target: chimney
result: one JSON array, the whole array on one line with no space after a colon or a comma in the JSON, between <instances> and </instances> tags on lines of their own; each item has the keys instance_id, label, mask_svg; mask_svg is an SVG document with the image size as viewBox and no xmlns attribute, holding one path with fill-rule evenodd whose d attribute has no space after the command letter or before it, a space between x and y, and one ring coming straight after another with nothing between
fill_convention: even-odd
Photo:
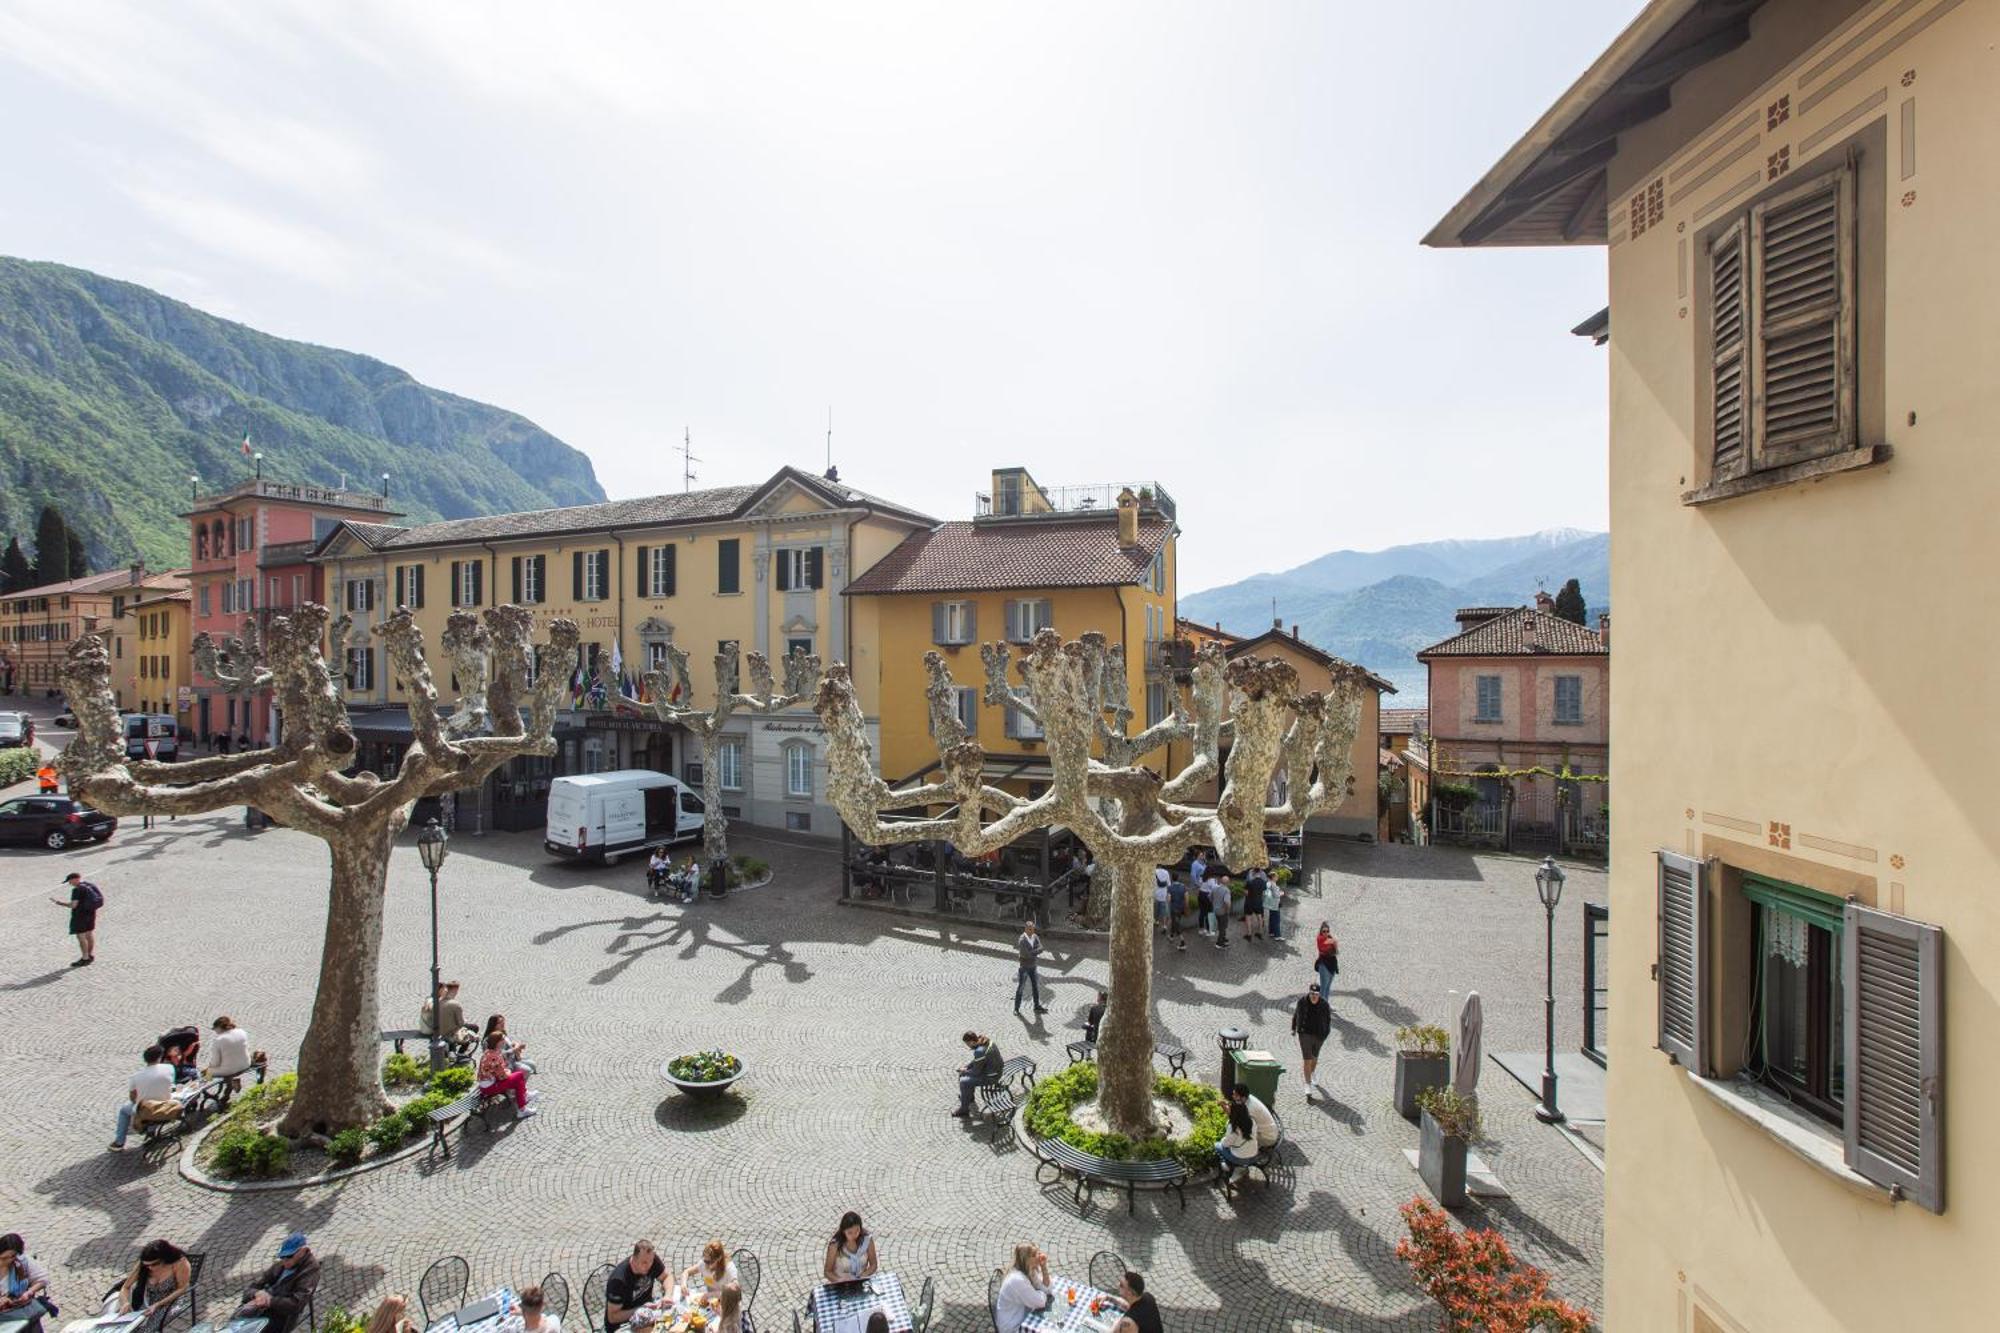
<instances>
[{"instance_id":1,"label":"chimney","mask_svg":"<svg viewBox=\"0 0 2000 1333\"><path fill-rule=\"evenodd\" d=\"M1554 598L1544 590L1538 590L1535 596L1537 610L1545 614L1552 614L1554 610Z\"/></svg>"},{"instance_id":2,"label":"chimney","mask_svg":"<svg viewBox=\"0 0 2000 1333\"><path fill-rule=\"evenodd\" d=\"M1291 638L1300 639L1300 628L1298 624L1294 623L1291 627Z\"/></svg>"},{"instance_id":3,"label":"chimney","mask_svg":"<svg viewBox=\"0 0 2000 1333\"><path fill-rule=\"evenodd\" d=\"M131 562L129 569L130 583L134 586L141 585L146 577L146 566L143 560Z\"/></svg>"},{"instance_id":4,"label":"chimney","mask_svg":"<svg viewBox=\"0 0 2000 1333\"><path fill-rule=\"evenodd\" d=\"M1139 509L1137 495L1127 486L1121 490L1116 500L1118 515L1118 538L1120 547L1124 549L1134 549L1139 547Z\"/></svg>"},{"instance_id":5,"label":"chimney","mask_svg":"<svg viewBox=\"0 0 2000 1333\"><path fill-rule=\"evenodd\" d=\"M1610 617L1608 613L1601 613L1598 619L1598 630L1599 636L1604 645L1608 648L1609 644L1609 637Z\"/></svg>"},{"instance_id":6,"label":"chimney","mask_svg":"<svg viewBox=\"0 0 2000 1333\"><path fill-rule=\"evenodd\" d=\"M1523 616L1521 631L1521 643L1526 650L1533 651L1539 647L1539 627L1537 613L1529 612Z\"/></svg>"}]
</instances>

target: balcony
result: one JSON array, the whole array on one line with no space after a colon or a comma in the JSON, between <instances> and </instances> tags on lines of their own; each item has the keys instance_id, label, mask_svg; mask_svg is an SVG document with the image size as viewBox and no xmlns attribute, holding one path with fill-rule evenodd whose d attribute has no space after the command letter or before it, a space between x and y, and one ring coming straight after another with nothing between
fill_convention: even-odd
<instances>
[{"instance_id":1,"label":"balcony","mask_svg":"<svg viewBox=\"0 0 2000 1333\"><path fill-rule=\"evenodd\" d=\"M1194 643L1184 639L1153 639L1144 642L1144 669L1147 676L1154 677L1172 674L1178 677L1183 673L1191 672L1194 656Z\"/></svg>"},{"instance_id":2,"label":"balcony","mask_svg":"<svg viewBox=\"0 0 2000 1333\"><path fill-rule=\"evenodd\" d=\"M182 517L221 507L228 502L241 499L259 499L371 512L388 517L401 517L400 512L393 510L388 496L375 492L308 485L261 478L251 478L221 491L202 495L194 500L194 508Z\"/></svg>"},{"instance_id":3,"label":"balcony","mask_svg":"<svg viewBox=\"0 0 2000 1333\"><path fill-rule=\"evenodd\" d=\"M1175 505L1167 490L1156 482L1144 481L1042 487L1024 478L1025 486L1005 487L993 493L975 493L975 517L984 519L1009 518L1071 517L1099 512L1115 513L1119 492L1130 488L1139 498L1141 512L1155 511L1171 521L1176 519Z\"/></svg>"}]
</instances>

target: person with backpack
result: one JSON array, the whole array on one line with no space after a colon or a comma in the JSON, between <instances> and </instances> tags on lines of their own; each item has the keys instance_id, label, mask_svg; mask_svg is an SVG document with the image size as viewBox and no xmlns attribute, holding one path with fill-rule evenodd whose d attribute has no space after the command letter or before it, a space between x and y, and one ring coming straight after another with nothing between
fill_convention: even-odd
<instances>
[{"instance_id":1,"label":"person with backpack","mask_svg":"<svg viewBox=\"0 0 2000 1333\"><path fill-rule=\"evenodd\" d=\"M63 881L71 896L66 899L51 899L52 904L70 909L69 933L76 939L81 956L70 964L72 968L86 966L94 961L95 926L97 913L104 904L103 894L98 887L86 880L77 872L71 872Z\"/></svg>"}]
</instances>

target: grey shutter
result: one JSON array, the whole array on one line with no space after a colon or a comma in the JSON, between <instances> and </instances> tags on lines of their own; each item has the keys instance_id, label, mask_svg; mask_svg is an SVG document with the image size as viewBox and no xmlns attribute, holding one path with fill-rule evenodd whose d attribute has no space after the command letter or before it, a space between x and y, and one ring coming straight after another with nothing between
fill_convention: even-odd
<instances>
[{"instance_id":1,"label":"grey shutter","mask_svg":"<svg viewBox=\"0 0 2000 1333\"><path fill-rule=\"evenodd\" d=\"M806 586L816 590L823 587L824 551L822 547L814 546L807 551L805 563Z\"/></svg>"},{"instance_id":2,"label":"grey shutter","mask_svg":"<svg viewBox=\"0 0 2000 1333\"><path fill-rule=\"evenodd\" d=\"M636 585L641 596L650 597L655 595L651 574L651 569L649 561L650 547L642 545L637 547L636 572L637 581Z\"/></svg>"},{"instance_id":3,"label":"grey shutter","mask_svg":"<svg viewBox=\"0 0 2000 1333\"><path fill-rule=\"evenodd\" d=\"M1712 394L1713 480L1741 475L1748 453L1746 334L1750 325L1749 284L1744 280L1748 221L1741 221L1712 240L1710 249L1713 369Z\"/></svg>"},{"instance_id":4,"label":"grey shutter","mask_svg":"<svg viewBox=\"0 0 2000 1333\"><path fill-rule=\"evenodd\" d=\"M1054 629L1053 614L1053 599L1040 599L1038 603L1037 629Z\"/></svg>"},{"instance_id":5,"label":"grey shutter","mask_svg":"<svg viewBox=\"0 0 2000 1333\"><path fill-rule=\"evenodd\" d=\"M478 606L483 605L483 580L484 560L476 560L471 563L472 573L471 605Z\"/></svg>"},{"instance_id":6,"label":"grey shutter","mask_svg":"<svg viewBox=\"0 0 2000 1333\"><path fill-rule=\"evenodd\" d=\"M1846 1162L1857 1174L1901 1193L1929 1211L1943 1212L1943 1030L1941 928L1850 903L1846 904L1842 943Z\"/></svg>"},{"instance_id":7,"label":"grey shutter","mask_svg":"<svg viewBox=\"0 0 2000 1333\"><path fill-rule=\"evenodd\" d=\"M1021 624L1020 601L1009 599L1004 604L1004 638L1011 643L1018 643L1026 641L1020 632ZM1014 732L1010 729L1007 734L1011 736Z\"/></svg>"},{"instance_id":8,"label":"grey shutter","mask_svg":"<svg viewBox=\"0 0 2000 1333\"><path fill-rule=\"evenodd\" d=\"M584 600L584 553L580 550L573 553L573 599L577 601Z\"/></svg>"},{"instance_id":9,"label":"grey shutter","mask_svg":"<svg viewBox=\"0 0 2000 1333\"><path fill-rule=\"evenodd\" d=\"M406 571L404 566L394 566L394 583L395 603L399 606L407 605L406 594Z\"/></svg>"},{"instance_id":10,"label":"grey shutter","mask_svg":"<svg viewBox=\"0 0 2000 1333\"><path fill-rule=\"evenodd\" d=\"M425 575L424 566L420 565L410 566L413 578L413 609L421 609L424 603Z\"/></svg>"},{"instance_id":11,"label":"grey shutter","mask_svg":"<svg viewBox=\"0 0 2000 1333\"><path fill-rule=\"evenodd\" d=\"M511 571L512 601L517 604L522 603L523 593L523 557L514 555L511 559Z\"/></svg>"},{"instance_id":12,"label":"grey shutter","mask_svg":"<svg viewBox=\"0 0 2000 1333\"><path fill-rule=\"evenodd\" d=\"M776 590L783 591L790 590L790 551L781 549L775 553L775 584Z\"/></svg>"},{"instance_id":13,"label":"grey shutter","mask_svg":"<svg viewBox=\"0 0 2000 1333\"><path fill-rule=\"evenodd\" d=\"M734 594L740 591L740 539L720 539L717 543L718 565L717 593Z\"/></svg>"},{"instance_id":14,"label":"grey shutter","mask_svg":"<svg viewBox=\"0 0 2000 1333\"><path fill-rule=\"evenodd\" d=\"M677 579L677 546L671 543L663 548L665 559L663 596L672 596L676 595Z\"/></svg>"},{"instance_id":15,"label":"grey shutter","mask_svg":"<svg viewBox=\"0 0 2000 1333\"><path fill-rule=\"evenodd\" d=\"M960 722L964 726L968 739L975 739L978 733L979 707L979 691L969 688L960 688L957 697L957 710Z\"/></svg>"},{"instance_id":16,"label":"grey shutter","mask_svg":"<svg viewBox=\"0 0 2000 1333\"><path fill-rule=\"evenodd\" d=\"M1656 966L1658 1001L1658 1048L1698 1075L1705 1072L1706 976L1705 958L1706 908L1706 865L1701 861L1663 849L1657 853L1658 960Z\"/></svg>"},{"instance_id":17,"label":"grey shutter","mask_svg":"<svg viewBox=\"0 0 2000 1333\"><path fill-rule=\"evenodd\" d=\"M1757 429L1752 449L1760 465L1774 465L1851 446L1854 432L1853 352L1852 173L1842 168L1756 208L1751 214L1751 296L1755 337L1751 387Z\"/></svg>"},{"instance_id":18,"label":"grey shutter","mask_svg":"<svg viewBox=\"0 0 2000 1333\"><path fill-rule=\"evenodd\" d=\"M1020 714L1013 706L1009 705L1004 707L1003 724L1003 733L1008 738L1017 740L1020 736Z\"/></svg>"},{"instance_id":19,"label":"grey shutter","mask_svg":"<svg viewBox=\"0 0 2000 1333\"><path fill-rule=\"evenodd\" d=\"M461 605L460 597L461 583L461 562L450 562L449 571L450 576L449 603L453 608Z\"/></svg>"},{"instance_id":20,"label":"grey shutter","mask_svg":"<svg viewBox=\"0 0 2000 1333\"><path fill-rule=\"evenodd\" d=\"M948 603L940 601L932 604L932 616L933 644L946 645L952 642L948 635L947 617Z\"/></svg>"},{"instance_id":21,"label":"grey shutter","mask_svg":"<svg viewBox=\"0 0 2000 1333\"><path fill-rule=\"evenodd\" d=\"M977 619L977 603L967 599L963 604L963 611L961 635L959 642L964 645L974 643L978 641Z\"/></svg>"}]
</instances>

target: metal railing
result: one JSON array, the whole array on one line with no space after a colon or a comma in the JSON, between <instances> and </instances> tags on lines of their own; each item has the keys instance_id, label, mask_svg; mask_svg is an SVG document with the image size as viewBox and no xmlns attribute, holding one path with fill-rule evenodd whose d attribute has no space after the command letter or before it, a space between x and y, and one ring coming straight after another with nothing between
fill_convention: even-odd
<instances>
[{"instance_id":1,"label":"metal railing","mask_svg":"<svg viewBox=\"0 0 2000 1333\"><path fill-rule=\"evenodd\" d=\"M1164 487L1154 481L1009 488L997 494L975 493L975 514L979 517L1033 517L1043 513L1062 514L1097 512L1115 512L1118 496L1124 489L1131 489L1139 498L1141 510L1153 509L1170 519L1177 517L1174 501Z\"/></svg>"},{"instance_id":2,"label":"metal railing","mask_svg":"<svg viewBox=\"0 0 2000 1333\"><path fill-rule=\"evenodd\" d=\"M1608 1058L1604 1045L1608 1024L1608 978L1609 974L1608 905L1585 903L1583 917L1583 1011L1584 1029L1582 1053L1604 1067Z\"/></svg>"}]
</instances>

